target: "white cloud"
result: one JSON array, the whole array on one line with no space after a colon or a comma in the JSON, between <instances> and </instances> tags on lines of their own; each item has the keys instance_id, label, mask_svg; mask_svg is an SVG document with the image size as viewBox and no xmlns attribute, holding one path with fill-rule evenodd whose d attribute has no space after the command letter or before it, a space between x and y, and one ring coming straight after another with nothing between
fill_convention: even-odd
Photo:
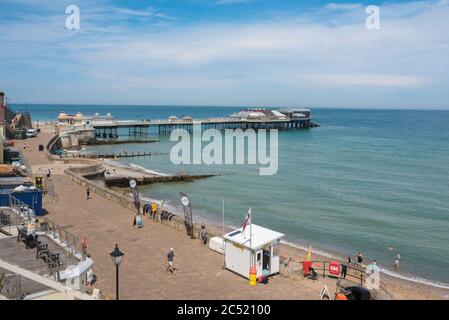
<instances>
[{"instance_id":1,"label":"white cloud","mask_svg":"<svg viewBox=\"0 0 449 320\"><path fill-rule=\"evenodd\" d=\"M346 11L359 10L364 7L359 3L330 3L326 5L325 8L329 10L336 10Z\"/></svg>"},{"instance_id":2,"label":"white cloud","mask_svg":"<svg viewBox=\"0 0 449 320\"><path fill-rule=\"evenodd\" d=\"M344 87L346 94L361 90L374 101L389 103L393 101L404 104L417 101L415 93L420 91L431 93L439 104L449 103L449 98L445 89L449 84L449 33L449 5L447 1L422 1L409 3L385 5L381 7L381 30L369 31L364 26L365 12L347 14L360 4L330 4L323 8L331 13L326 17L339 22L331 25L325 21L314 21L310 17L271 22L244 22L228 24L200 23L187 26L175 24L160 28L156 25L143 28L108 21L110 12L122 20L131 17L152 19L162 13L153 8L139 11L114 7L90 7L82 10L81 31L73 32L64 29L64 14L45 17L30 15L0 28L0 67L7 62L25 70L23 77L36 74L36 86L64 86L64 81L56 81L60 75L70 78L72 90L78 90L81 97L85 85L90 84L105 96L118 96L130 99L128 93L130 89L136 102L192 104L199 100L217 104L232 104L238 100L256 102L289 102L298 100L319 101L322 90L335 95L335 101L344 101L339 90ZM379 90L388 90L389 95L379 95ZM77 86L76 79L82 79L84 85ZM153 101L155 97L162 100Z\"/></svg>"},{"instance_id":3,"label":"white cloud","mask_svg":"<svg viewBox=\"0 0 449 320\"><path fill-rule=\"evenodd\" d=\"M414 76L408 76L389 74L319 74L310 76L309 80L319 85L330 86L366 86L389 87L418 87L426 83L428 81L424 77Z\"/></svg>"}]
</instances>

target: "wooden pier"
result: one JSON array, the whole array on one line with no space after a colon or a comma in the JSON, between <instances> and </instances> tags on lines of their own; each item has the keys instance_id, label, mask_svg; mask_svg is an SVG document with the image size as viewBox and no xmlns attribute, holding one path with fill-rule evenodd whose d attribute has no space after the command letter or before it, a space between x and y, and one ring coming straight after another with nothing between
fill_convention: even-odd
<instances>
[{"instance_id":1,"label":"wooden pier","mask_svg":"<svg viewBox=\"0 0 449 320\"><path fill-rule=\"evenodd\" d=\"M194 126L200 126L201 130L212 129L224 130L227 129L252 129L256 130L261 129L295 130L318 126L309 118L294 119L288 118L269 118L259 119L229 118L213 118L189 120L184 119L178 120L116 120L116 119L97 121L93 120L92 124L96 131L96 137L107 137L114 138L118 136L118 129L123 128L127 128L130 136L139 136L148 135L150 131L160 134L169 133L177 129L184 129L192 133Z\"/></svg>"}]
</instances>

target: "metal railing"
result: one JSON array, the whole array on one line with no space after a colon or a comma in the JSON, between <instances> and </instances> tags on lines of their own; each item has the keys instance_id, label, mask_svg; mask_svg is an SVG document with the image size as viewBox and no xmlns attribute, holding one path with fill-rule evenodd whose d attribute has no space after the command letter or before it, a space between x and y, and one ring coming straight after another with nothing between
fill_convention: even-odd
<instances>
[{"instance_id":1,"label":"metal railing","mask_svg":"<svg viewBox=\"0 0 449 320\"><path fill-rule=\"evenodd\" d=\"M27 223L31 221L31 219L35 218L34 214L34 210L29 207L29 205L16 198L10 194L9 195L9 205L14 212L15 210L16 214L18 214L21 219L21 223Z\"/></svg>"},{"instance_id":2,"label":"metal railing","mask_svg":"<svg viewBox=\"0 0 449 320\"><path fill-rule=\"evenodd\" d=\"M347 268L345 276L341 273L338 275L331 274L329 271L329 266L331 263L330 261L320 260L311 261L311 266L317 274L321 274L324 277L329 276L327 277L332 277L342 279L346 279L348 278L359 284L363 286L368 277L368 273L360 267L354 266L350 264L344 264ZM379 289L385 293L390 296L388 292L382 284L379 284ZM302 268L304 261L298 261L301 266L300 270L294 270L300 272L304 272L303 268Z\"/></svg>"},{"instance_id":3,"label":"metal railing","mask_svg":"<svg viewBox=\"0 0 449 320\"><path fill-rule=\"evenodd\" d=\"M19 215L13 213L11 209L2 209L0 212L0 229L4 232L8 233L10 236L12 233L12 229L16 228L16 226L20 225L22 221L21 220L20 216L17 216Z\"/></svg>"},{"instance_id":4,"label":"metal railing","mask_svg":"<svg viewBox=\"0 0 449 320\"><path fill-rule=\"evenodd\" d=\"M59 226L47 218L43 218L45 219L39 223L41 223L41 231L44 231L47 235L51 235L55 239L59 241L69 253L70 263L79 259L76 255L80 255L83 260L86 258L85 253L83 248L82 248L80 239L74 235Z\"/></svg>"}]
</instances>

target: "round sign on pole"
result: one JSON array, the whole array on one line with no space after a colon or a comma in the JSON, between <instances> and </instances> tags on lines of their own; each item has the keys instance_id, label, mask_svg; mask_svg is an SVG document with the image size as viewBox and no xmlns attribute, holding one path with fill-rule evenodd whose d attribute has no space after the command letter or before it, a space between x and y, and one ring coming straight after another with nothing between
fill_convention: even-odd
<instances>
[{"instance_id":1,"label":"round sign on pole","mask_svg":"<svg viewBox=\"0 0 449 320\"><path fill-rule=\"evenodd\" d=\"M134 180L130 180L129 184L131 188L135 188L137 184L135 180L133 179Z\"/></svg>"},{"instance_id":2,"label":"round sign on pole","mask_svg":"<svg viewBox=\"0 0 449 320\"><path fill-rule=\"evenodd\" d=\"M181 201L184 206L188 206L189 204L189 200L188 198L184 196L184 197L181 198Z\"/></svg>"}]
</instances>

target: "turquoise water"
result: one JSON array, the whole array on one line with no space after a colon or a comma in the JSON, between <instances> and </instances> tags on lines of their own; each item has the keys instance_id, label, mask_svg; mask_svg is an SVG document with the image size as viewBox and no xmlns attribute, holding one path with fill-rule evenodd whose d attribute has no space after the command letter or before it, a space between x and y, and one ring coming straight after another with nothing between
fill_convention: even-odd
<instances>
[{"instance_id":1,"label":"turquoise water","mask_svg":"<svg viewBox=\"0 0 449 320\"><path fill-rule=\"evenodd\" d=\"M424 279L443 284L449 283L447 268L449 259L449 111L314 109L313 116L322 127L298 131L284 131L279 133L279 170L275 176L258 176L258 166L176 166L170 163L169 154L148 158L135 158L125 160L145 167L168 173L219 173L223 175L191 183L163 184L144 187L141 191L150 197L165 199L179 206L179 191L189 194L196 215L212 221L221 222L221 207L224 199L226 225L240 225L249 207L253 210L254 222L285 233L288 240L303 246L310 241L315 248L344 255L362 252L366 259L376 259L384 269L392 270L396 252L387 251L388 244L397 248L401 255L401 276ZM187 107L79 106L14 106L30 112L34 119L44 120L55 117L59 111L74 112L80 111L86 114L110 112L118 118L165 118L171 115L200 117L228 115L238 109L226 107ZM169 152L172 145L167 136L162 136L159 143L92 147L91 150L118 151L146 151Z\"/></svg>"}]
</instances>

